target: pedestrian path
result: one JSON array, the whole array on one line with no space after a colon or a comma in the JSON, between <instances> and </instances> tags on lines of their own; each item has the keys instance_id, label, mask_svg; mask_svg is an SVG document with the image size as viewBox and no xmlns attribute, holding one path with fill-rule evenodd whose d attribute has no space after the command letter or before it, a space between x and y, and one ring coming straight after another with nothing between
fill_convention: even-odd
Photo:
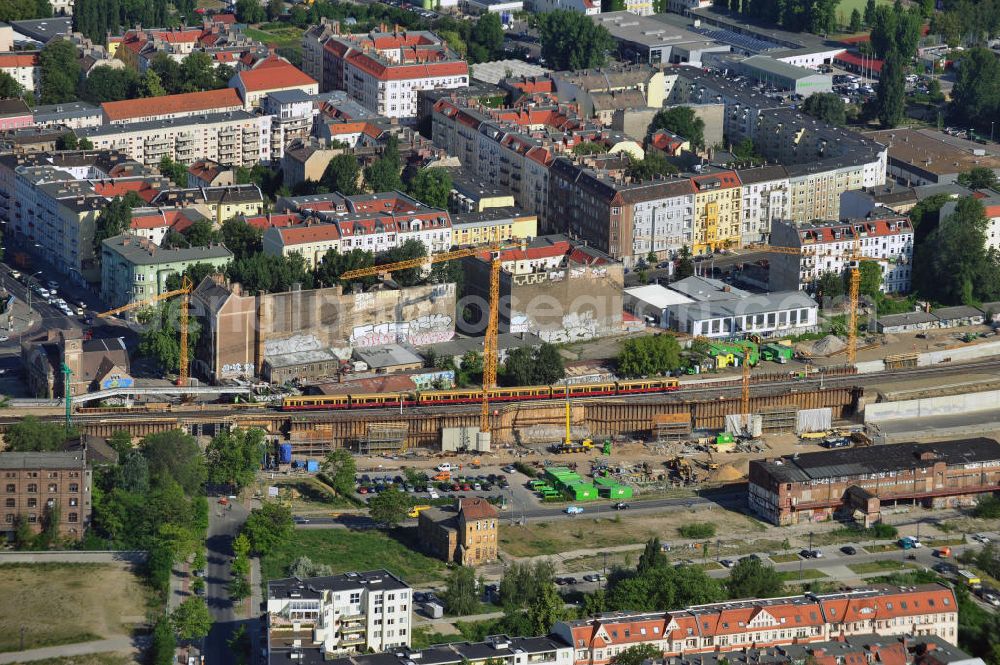
<instances>
[{"instance_id":1,"label":"pedestrian path","mask_svg":"<svg viewBox=\"0 0 1000 665\"><path fill-rule=\"evenodd\" d=\"M123 635L105 639L59 646L47 647L15 652L0 653L0 665L6 665L44 660L54 658L78 656L101 653L126 653L131 655L138 654L139 646L137 642L141 639Z\"/></svg>"}]
</instances>

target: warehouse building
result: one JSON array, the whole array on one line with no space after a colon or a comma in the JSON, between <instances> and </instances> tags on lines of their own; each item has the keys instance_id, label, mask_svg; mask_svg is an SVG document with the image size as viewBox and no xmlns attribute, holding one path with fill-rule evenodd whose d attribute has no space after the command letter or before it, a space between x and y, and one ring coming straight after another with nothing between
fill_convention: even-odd
<instances>
[{"instance_id":1,"label":"warehouse building","mask_svg":"<svg viewBox=\"0 0 1000 665\"><path fill-rule=\"evenodd\" d=\"M745 75L775 88L806 96L816 93L832 91L832 75L797 66L763 55L756 55L741 61L738 65L738 69Z\"/></svg>"},{"instance_id":2,"label":"warehouse building","mask_svg":"<svg viewBox=\"0 0 1000 665\"><path fill-rule=\"evenodd\" d=\"M923 444L911 443L852 448L751 461L749 471L749 506L759 516L775 524L782 525L829 520L835 517L853 519L867 527L879 521L882 504L917 503L929 508L972 504L979 495L1000 490L1000 443L988 437Z\"/></svg>"}]
</instances>

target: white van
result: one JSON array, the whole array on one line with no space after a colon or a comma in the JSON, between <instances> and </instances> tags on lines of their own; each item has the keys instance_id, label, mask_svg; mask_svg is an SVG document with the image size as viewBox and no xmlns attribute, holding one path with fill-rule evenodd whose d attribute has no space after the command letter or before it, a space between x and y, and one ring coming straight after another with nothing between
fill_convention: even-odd
<instances>
[{"instance_id":1,"label":"white van","mask_svg":"<svg viewBox=\"0 0 1000 665\"><path fill-rule=\"evenodd\" d=\"M435 467L437 471L442 472L451 472L457 470L452 464L448 463L443 463Z\"/></svg>"}]
</instances>

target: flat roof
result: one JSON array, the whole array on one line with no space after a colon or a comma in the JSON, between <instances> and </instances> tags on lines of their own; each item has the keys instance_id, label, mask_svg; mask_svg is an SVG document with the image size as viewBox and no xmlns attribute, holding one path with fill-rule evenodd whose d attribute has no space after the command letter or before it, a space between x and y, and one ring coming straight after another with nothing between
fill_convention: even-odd
<instances>
[{"instance_id":1,"label":"flat roof","mask_svg":"<svg viewBox=\"0 0 1000 665\"><path fill-rule=\"evenodd\" d=\"M68 34L72 31L72 16L12 21L9 23L16 32L35 40L44 43L57 35Z\"/></svg>"},{"instance_id":2,"label":"flat roof","mask_svg":"<svg viewBox=\"0 0 1000 665\"><path fill-rule=\"evenodd\" d=\"M405 346L396 344L378 346L355 348L353 354L357 359L364 362L373 368L380 368L404 365L423 364L423 359Z\"/></svg>"},{"instance_id":3,"label":"flat roof","mask_svg":"<svg viewBox=\"0 0 1000 665\"><path fill-rule=\"evenodd\" d=\"M83 451L58 451L54 452L0 452L0 469L78 469L86 466L85 455Z\"/></svg>"},{"instance_id":4,"label":"flat roof","mask_svg":"<svg viewBox=\"0 0 1000 665\"><path fill-rule=\"evenodd\" d=\"M801 482L838 477L848 477L918 468L929 468L941 460L950 466L989 462L1000 462L1000 443L991 438L979 437L974 438L931 443L904 443L832 450L794 455L770 461L764 460L751 460L751 466L762 466L772 478L781 482Z\"/></svg>"},{"instance_id":5,"label":"flat roof","mask_svg":"<svg viewBox=\"0 0 1000 665\"><path fill-rule=\"evenodd\" d=\"M79 101L59 104L41 105L34 108L33 114L36 122L41 121L66 119L92 116L96 116L100 117L102 113L100 107L87 102Z\"/></svg>"},{"instance_id":6,"label":"flat roof","mask_svg":"<svg viewBox=\"0 0 1000 665\"><path fill-rule=\"evenodd\" d=\"M937 175L944 175L964 172L976 167L987 167L995 170L1000 169L1000 155L990 146L950 136L935 130L902 128L866 132L865 136L887 146L889 161L912 165L918 169ZM986 153L982 155L973 154L978 149Z\"/></svg>"},{"instance_id":7,"label":"flat roof","mask_svg":"<svg viewBox=\"0 0 1000 665\"><path fill-rule=\"evenodd\" d=\"M361 588L380 590L403 590L411 588L398 577L384 569L360 572L350 572L337 575L301 579L293 577L268 581L268 599L303 597L304 598L319 598L323 591L344 591Z\"/></svg>"},{"instance_id":8,"label":"flat roof","mask_svg":"<svg viewBox=\"0 0 1000 665\"><path fill-rule=\"evenodd\" d=\"M672 290L658 284L650 284L641 286L625 289L626 294L651 306L657 309L663 309L675 305L686 304L696 302L681 292Z\"/></svg>"},{"instance_id":9,"label":"flat roof","mask_svg":"<svg viewBox=\"0 0 1000 665\"><path fill-rule=\"evenodd\" d=\"M659 20L652 16L641 16L625 11L616 11L589 16L595 23L606 28L614 38L639 44L649 47L700 45L704 47L730 47L686 28Z\"/></svg>"},{"instance_id":10,"label":"flat roof","mask_svg":"<svg viewBox=\"0 0 1000 665\"><path fill-rule=\"evenodd\" d=\"M937 321L938 317L931 313L922 311L910 312L888 315L878 318L877 323L883 327L892 327L904 325L914 325L924 323L928 323Z\"/></svg>"},{"instance_id":11,"label":"flat roof","mask_svg":"<svg viewBox=\"0 0 1000 665\"><path fill-rule=\"evenodd\" d=\"M732 286L720 280L697 276L690 276L669 284L669 288L686 296L694 301L700 302L735 299L750 296L749 292Z\"/></svg>"},{"instance_id":12,"label":"flat roof","mask_svg":"<svg viewBox=\"0 0 1000 665\"><path fill-rule=\"evenodd\" d=\"M831 75L789 64L765 55L755 55L738 62L739 67L745 68L794 80L800 80L815 77L821 77L832 81Z\"/></svg>"},{"instance_id":13,"label":"flat roof","mask_svg":"<svg viewBox=\"0 0 1000 665\"><path fill-rule=\"evenodd\" d=\"M517 77L522 76L531 77L544 75L551 71L544 67L515 59L506 59L476 64L470 73L472 79L495 85L501 80L510 76ZM475 0L481 4L486 4L490 0ZM506 3L509 0L501 0Z\"/></svg>"},{"instance_id":14,"label":"flat roof","mask_svg":"<svg viewBox=\"0 0 1000 665\"><path fill-rule=\"evenodd\" d=\"M139 242L143 240L129 234L122 234L103 241L102 245L104 249L116 253L134 265L156 265L168 263L232 258L232 253L222 245L217 245L206 247L173 248L165 249L149 243ZM130 243L125 244L126 237Z\"/></svg>"}]
</instances>

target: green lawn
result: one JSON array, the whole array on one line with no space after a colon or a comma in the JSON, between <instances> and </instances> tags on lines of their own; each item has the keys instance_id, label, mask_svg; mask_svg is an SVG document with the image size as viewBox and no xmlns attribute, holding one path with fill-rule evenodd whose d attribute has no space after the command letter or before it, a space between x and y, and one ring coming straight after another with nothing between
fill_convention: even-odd
<instances>
[{"instance_id":1,"label":"green lawn","mask_svg":"<svg viewBox=\"0 0 1000 665\"><path fill-rule=\"evenodd\" d=\"M816 579L828 577L827 574L817 569L808 569L808 568L801 571L788 571L780 573L781 576L784 581L790 581Z\"/></svg>"},{"instance_id":2,"label":"green lawn","mask_svg":"<svg viewBox=\"0 0 1000 665\"><path fill-rule=\"evenodd\" d=\"M863 574L879 572L892 572L914 567L914 565L895 560L879 560L877 561L848 565L849 569L858 574Z\"/></svg>"},{"instance_id":3,"label":"green lawn","mask_svg":"<svg viewBox=\"0 0 1000 665\"><path fill-rule=\"evenodd\" d=\"M801 557L795 553L782 553L780 554L774 554L768 556L774 563L789 563L798 561Z\"/></svg>"},{"instance_id":4,"label":"green lawn","mask_svg":"<svg viewBox=\"0 0 1000 665\"><path fill-rule=\"evenodd\" d=\"M335 573L370 570L384 568L411 584L417 584L442 580L447 575L444 562L425 556L401 541L409 542L415 529L396 529L393 534L397 539L380 530L356 531L339 528L326 529L296 529L290 539L262 560L262 573L265 580L286 577L288 565L299 556L307 556L315 562L330 565Z\"/></svg>"},{"instance_id":5,"label":"green lawn","mask_svg":"<svg viewBox=\"0 0 1000 665\"><path fill-rule=\"evenodd\" d=\"M460 633L446 634L437 632L433 632L424 627L416 627L412 629L411 643L412 649L425 649L430 646L445 643L465 641L466 638Z\"/></svg>"},{"instance_id":6,"label":"green lawn","mask_svg":"<svg viewBox=\"0 0 1000 665\"><path fill-rule=\"evenodd\" d=\"M863 17L867 0L840 0L836 10L836 15L839 24L846 26L849 24L851 13L856 7ZM876 0L876 5L889 5L893 3L889 0Z\"/></svg>"},{"instance_id":7,"label":"green lawn","mask_svg":"<svg viewBox=\"0 0 1000 665\"><path fill-rule=\"evenodd\" d=\"M302 30L294 26L281 24L263 24L258 28L247 28L245 32L250 37L266 44L275 44L279 47L301 47Z\"/></svg>"}]
</instances>

